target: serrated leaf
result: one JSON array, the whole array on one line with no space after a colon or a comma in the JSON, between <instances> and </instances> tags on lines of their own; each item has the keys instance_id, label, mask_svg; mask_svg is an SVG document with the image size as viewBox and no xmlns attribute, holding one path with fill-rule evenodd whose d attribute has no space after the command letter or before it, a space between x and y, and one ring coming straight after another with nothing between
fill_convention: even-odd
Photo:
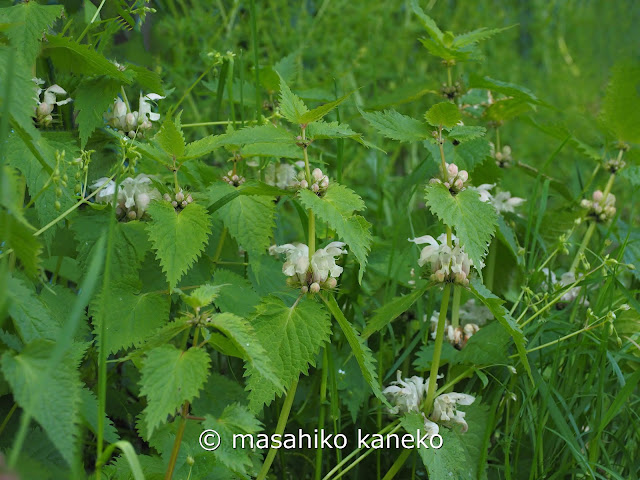
<instances>
[{"instance_id":1,"label":"serrated leaf","mask_svg":"<svg viewBox=\"0 0 640 480\"><path fill-rule=\"evenodd\" d=\"M221 289L224 285L220 285L216 286L208 284L205 284L192 291L188 294L183 294L183 300L193 308L201 308L210 305L218 296Z\"/></svg>"},{"instance_id":2,"label":"serrated leaf","mask_svg":"<svg viewBox=\"0 0 640 480\"><path fill-rule=\"evenodd\" d=\"M105 75L118 80L123 83L130 84L134 76L133 72L121 71L115 64L111 62L89 45L80 44L68 37L56 36L48 36L43 50L45 54L49 56L58 68L68 71L77 75Z\"/></svg>"},{"instance_id":3,"label":"serrated leaf","mask_svg":"<svg viewBox=\"0 0 640 480\"><path fill-rule=\"evenodd\" d=\"M345 317L333 296L328 296L327 298L323 297L322 298L333 316L337 320L346 339L357 361L363 376L371 388L375 396L385 405L390 406L382 393L378 383L377 374L375 367L375 361L372 352L350 322Z\"/></svg>"},{"instance_id":4,"label":"serrated leaf","mask_svg":"<svg viewBox=\"0 0 640 480\"><path fill-rule=\"evenodd\" d=\"M28 344L39 339L43 339L56 340L61 327L32 289L27 287L24 282L16 278L9 276L7 283L7 294L9 302L8 311L10 317L13 321L15 328L23 343Z\"/></svg>"},{"instance_id":5,"label":"serrated leaf","mask_svg":"<svg viewBox=\"0 0 640 480\"><path fill-rule=\"evenodd\" d=\"M264 157L287 158L302 160L305 157L301 148L293 143L289 144L275 143L256 143L254 144L249 144L242 147L241 154L243 158L256 157Z\"/></svg>"},{"instance_id":6,"label":"serrated leaf","mask_svg":"<svg viewBox=\"0 0 640 480\"><path fill-rule=\"evenodd\" d=\"M81 142L81 147L84 148L89 138L96 128L104 126L104 114L112 104L120 88L120 82L107 77L97 77L83 80L76 90L74 96L75 108L79 111L77 117L78 128Z\"/></svg>"},{"instance_id":7,"label":"serrated leaf","mask_svg":"<svg viewBox=\"0 0 640 480\"><path fill-rule=\"evenodd\" d=\"M343 102L350 97L351 93L349 93L339 98L334 101L327 103L309 111L302 115L300 119L300 123L305 125L320 120Z\"/></svg>"},{"instance_id":8,"label":"serrated leaf","mask_svg":"<svg viewBox=\"0 0 640 480\"><path fill-rule=\"evenodd\" d=\"M447 138L452 138L456 140L461 143L467 142L471 140L476 139L485 135L486 131L485 127L477 126L465 126L455 125L447 134Z\"/></svg>"},{"instance_id":9,"label":"serrated leaf","mask_svg":"<svg viewBox=\"0 0 640 480\"><path fill-rule=\"evenodd\" d=\"M328 224L349 247L356 257L360 265L359 280L361 281L367 261L367 256L371 247L372 237L370 231L371 225L362 217L358 215L353 215L353 210L358 211L364 209L364 203L360 197L351 190L336 183L332 183L322 199L308 189L299 190L299 201L308 209L312 210L317 217Z\"/></svg>"},{"instance_id":10,"label":"serrated leaf","mask_svg":"<svg viewBox=\"0 0 640 480\"><path fill-rule=\"evenodd\" d=\"M91 430L95 434L97 434L98 428L97 423L98 411L98 401L95 394L86 387L82 387L80 395L80 400L79 415L82 420ZM118 433L112 421L104 414L104 438L106 442L113 443L117 442L120 439Z\"/></svg>"},{"instance_id":11,"label":"serrated leaf","mask_svg":"<svg viewBox=\"0 0 640 480\"><path fill-rule=\"evenodd\" d=\"M615 134L617 139L621 141L636 143L640 143L640 63L619 63L612 69L612 76L607 88L607 92L604 100L601 114L608 128Z\"/></svg>"},{"instance_id":12,"label":"serrated leaf","mask_svg":"<svg viewBox=\"0 0 640 480\"><path fill-rule=\"evenodd\" d=\"M175 287L180 279L193 264L203 251L209 237L210 218L205 208L197 203L192 203L177 213L170 203L156 201L149 205L148 211L153 221L147 224L147 231L157 256L166 275L171 288Z\"/></svg>"},{"instance_id":13,"label":"serrated leaf","mask_svg":"<svg viewBox=\"0 0 640 480\"><path fill-rule=\"evenodd\" d=\"M183 133L180 124L179 117L174 120L172 117L167 117L164 121L160 129L154 137L153 140L158 143L161 148L167 153L175 157L182 157L185 153L186 145Z\"/></svg>"},{"instance_id":14,"label":"serrated leaf","mask_svg":"<svg viewBox=\"0 0 640 480\"><path fill-rule=\"evenodd\" d=\"M249 320L255 331L255 336L266 351L274 371L283 385L289 385L302 374L307 374L309 366L313 366L320 348L328 341L331 331L331 323L328 314L320 305L309 299L303 299L290 308L283 301L275 297L265 297L256 308L256 314ZM279 391L273 383L265 381L263 376L253 367L248 369L249 378L246 385L250 391L250 410L255 411L265 404L269 404Z\"/></svg>"},{"instance_id":15,"label":"serrated leaf","mask_svg":"<svg viewBox=\"0 0 640 480\"><path fill-rule=\"evenodd\" d=\"M1 208L0 210L0 224L4 229L2 241L6 242L6 247L12 248L16 256L20 261L26 273L31 277L35 277L38 273L41 259L40 258L43 248L42 244L37 237L34 236L35 228L22 219Z\"/></svg>"},{"instance_id":16,"label":"serrated leaf","mask_svg":"<svg viewBox=\"0 0 640 480\"><path fill-rule=\"evenodd\" d=\"M145 67L131 64L127 64L126 69L134 72L136 81L144 90L161 95L165 94L161 78L159 74L146 68Z\"/></svg>"},{"instance_id":17,"label":"serrated leaf","mask_svg":"<svg viewBox=\"0 0 640 480\"><path fill-rule=\"evenodd\" d=\"M453 162L460 168L466 169L470 173L479 165L481 165L490 155L491 151L489 141L484 137L470 140L453 147L453 154L454 152Z\"/></svg>"},{"instance_id":18,"label":"serrated leaf","mask_svg":"<svg viewBox=\"0 0 640 480\"><path fill-rule=\"evenodd\" d=\"M49 438L69 465L73 464L77 448L77 441L79 417L78 413L82 385L77 367L84 349L78 349L72 354L67 355L53 368L50 364L50 359L55 346L53 342L42 340L31 342L20 354L14 356L7 352L1 357L2 372L10 385L15 401L41 425Z\"/></svg>"},{"instance_id":19,"label":"serrated leaf","mask_svg":"<svg viewBox=\"0 0 640 480\"><path fill-rule=\"evenodd\" d=\"M400 113L394 110L387 110L383 112L368 112L360 111L361 115L380 133L385 137L402 142L410 142L424 140L431 137L431 129L424 123L418 120Z\"/></svg>"},{"instance_id":20,"label":"serrated leaf","mask_svg":"<svg viewBox=\"0 0 640 480\"><path fill-rule=\"evenodd\" d=\"M218 296L214 301L215 305L223 312L229 312L247 318L252 314L255 307L260 302L260 298L253 288L250 282L240 275L224 269L216 269L214 276L214 281L216 285L221 285L222 287Z\"/></svg>"},{"instance_id":21,"label":"serrated leaf","mask_svg":"<svg viewBox=\"0 0 640 480\"><path fill-rule=\"evenodd\" d=\"M456 126L461 121L462 117L461 113L456 104L449 102L442 102L432 106L426 113L425 116L426 121L431 125L435 127L441 126L446 128L450 128Z\"/></svg>"},{"instance_id":22,"label":"serrated leaf","mask_svg":"<svg viewBox=\"0 0 640 480\"><path fill-rule=\"evenodd\" d=\"M530 365L529 364L525 347L526 340L521 329L505 307L503 305L505 302L491 292L478 280L472 280L470 287L471 291L491 312L494 316L511 336L516 346L520 360L533 383L533 378Z\"/></svg>"},{"instance_id":23,"label":"serrated leaf","mask_svg":"<svg viewBox=\"0 0 640 480\"><path fill-rule=\"evenodd\" d=\"M311 124L307 128L307 137L313 140L336 138L348 138L356 141L366 146L365 142L361 139L361 134L354 131L346 124L341 124L337 121L328 123L323 121L318 121Z\"/></svg>"},{"instance_id":24,"label":"serrated leaf","mask_svg":"<svg viewBox=\"0 0 640 480\"><path fill-rule=\"evenodd\" d=\"M232 131L222 136L220 145L236 145L241 146L246 145L268 143L288 145L295 146L296 142L294 135L286 129L277 127L272 125L262 125L260 126L248 127L238 130Z\"/></svg>"},{"instance_id":25,"label":"serrated leaf","mask_svg":"<svg viewBox=\"0 0 640 480\"><path fill-rule=\"evenodd\" d=\"M205 415L204 426L208 429L212 429L218 432L221 440L220 445L213 453L217 459L233 471L245 475L253 464L248 454L251 450L247 443L247 449L241 447L242 443L240 441L235 448L234 435L254 435L262 430L262 424L245 406L235 403L227 406L219 417L211 415Z\"/></svg>"},{"instance_id":26,"label":"serrated leaf","mask_svg":"<svg viewBox=\"0 0 640 480\"><path fill-rule=\"evenodd\" d=\"M469 46L489 38L497 34L514 27L512 25L507 27L489 29L485 27L477 29L467 33L458 35L453 39L452 47L458 49Z\"/></svg>"},{"instance_id":27,"label":"serrated leaf","mask_svg":"<svg viewBox=\"0 0 640 480\"><path fill-rule=\"evenodd\" d=\"M290 122L294 124L302 124L302 118L309 110L301 99L291 91L284 78L280 77L280 90L279 105L281 114Z\"/></svg>"},{"instance_id":28,"label":"serrated leaf","mask_svg":"<svg viewBox=\"0 0 640 480\"><path fill-rule=\"evenodd\" d=\"M150 351L145 358L141 369L140 394L147 397L147 405L144 411L144 418L149 436L160 425L166 422L169 415L173 415L186 401L190 402L197 396L204 385L209 373L210 358L205 350L193 347L184 352L172 345L164 345Z\"/></svg>"},{"instance_id":29,"label":"serrated leaf","mask_svg":"<svg viewBox=\"0 0 640 480\"><path fill-rule=\"evenodd\" d=\"M186 146L185 153L185 157L187 159L200 157L212 152L223 145L222 142L226 135L211 135L190 143Z\"/></svg>"},{"instance_id":30,"label":"serrated leaf","mask_svg":"<svg viewBox=\"0 0 640 480\"><path fill-rule=\"evenodd\" d=\"M431 211L448 226L452 227L479 274L480 272L483 258L487 252L489 243L494 233L497 222L497 214L494 208L489 204L481 201L477 192L469 189L465 190L454 196L443 184L430 184L426 189L425 199Z\"/></svg>"},{"instance_id":31,"label":"serrated leaf","mask_svg":"<svg viewBox=\"0 0 640 480\"><path fill-rule=\"evenodd\" d=\"M411 7L413 11L418 17L425 28L430 37L439 42L442 42L444 35L437 25L434 20L425 13L419 5L417 0L411 0Z\"/></svg>"},{"instance_id":32,"label":"serrated leaf","mask_svg":"<svg viewBox=\"0 0 640 480\"><path fill-rule=\"evenodd\" d=\"M16 49L0 46L0 76L3 80L3 84L0 90L0 106L7 111L18 125L36 141L40 138L39 131L34 127L33 118L37 104L35 98L35 84L32 79L32 75L27 65Z\"/></svg>"},{"instance_id":33,"label":"serrated leaf","mask_svg":"<svg viewBox=\"0 0 640 480\"><path fill-rule=\"evenodd\" d=\"M7 23L11 24L5 33L15 48L19 49L21 53L21 57L26 65L33 65L37 56L43 35L63 13L63 7L60 5L41 5L36 2L24 2L11 7L0 9L0 23Z\"/></svg>"},{"instance_id":34,"label":"serrated leaf","mask_svg":"<svg viewBox=\"0 0 640 480\"><path fill-rule=\"evenodd\" d=\"M512 83L497 80L487 76L482 77L472 73L469 79L469 88L483 88L495 93L500 93L506 96L525 101L532 104L538 104L543 105L544 103L537 98L530 90L525 87Z\"/></svg>"}]
</instances>

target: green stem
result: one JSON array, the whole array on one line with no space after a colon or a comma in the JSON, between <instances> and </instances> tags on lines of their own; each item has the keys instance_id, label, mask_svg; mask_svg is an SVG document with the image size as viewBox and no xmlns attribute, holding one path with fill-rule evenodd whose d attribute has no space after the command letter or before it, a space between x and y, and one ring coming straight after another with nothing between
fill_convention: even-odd
<instances>
[{"instance_id":1,"label":"green stem","mask_svg":"<svg viewBox=\"0 0 640 480\"><path fill-rule=\"evenodd\" d=\"M325 426L326 406L327 381L328 377L328 360L327 347L325 347L323 351L322 375L320 389L320 408L318 424L318 432L322 432ZM323 449L319 447L316 451L315 466L315 480L320 480L322 473L322 457Z\"/></svg>"},{"instance_id":2,"label":"green stem","mask_svg":"<svg viewBox=\"0 0 640 480\"><path fill-rule=\"evenodd\" d=\"M77 43L80 43L82 39L87 33L91 26L99 16L100 12L104 5L106 1L107 0L102 0L102 1L98 8L94 14L91 20L77 39Z\"/></svg>"},{"instance_id":3,"label":"green stem","mask_svg":"<svg viewBox=\"0 0 640 480\"><path fill-rule=\"evenodd\" d=\"M182 413L180 421L174 442L171 454L165 475L165 480L171 480L172 478L180 448L186 425L187 421L187 417L189 406L189 402L185 402L182 408Z\"/></svg>"},{"instance_id":4,"label":"green stem","mask_svg":"<svg viewBox=\"0 0 640 480\"><path fill-rule=\"evenodd\" d=\"M496 153L501 152L501 142L500 131L499 127L496 127L496 142L495 149Z\"/></svg>"},{"instance_id":5,"label":"green stem","mask_svg":"<svg viewBox=\"0 0 640 480\"><path fill-rule=\"evenodd\" d=\"M575 272L578 265L581 257L587 247L592 236L595 230L597 223L595 220L589 226L581 244L570 268L569 272Z\"/></svg>"},{"instance_id":6,"label":"green stem","mask_svg":"<svg viewBox=\"0 0 640 480\"><path fill-rule=\"evenodd\" d=\"M18 406L19 405L15 402L13 406L8 413L0 426L0 436L8 423L9 422Z\"/></svg>"},{"instance_id":7,"label":"green stem","mask_svg":"<svg viewBox=\"0 0 640 480\"><path fill-rule=\"evenodd\" d=\"M255 118L259 120L262 110L262 106L260 82L259 69L259 58L257 34L257 21L255 4L255 0L250 0L251 33L254 58L255 88L256 102L255 109Z\"/></svg>"},{"instance_id":8,"label":"green stem","mask_svg":"<svg viewBox=\"0 0 640 480\"><path fill-rule=\"evenodd\" d=\"M447 78L448 86L451 87L452 85L452 77L451 66L449 65L447 65Z\"/></svg>"},{"instance_id":9,"label":"green stem","mask_svg":"<svg viewBox=\"0 0 640 480\"><path fill-rule=\"evenodd\" d=\"M453 290L452 318L451 325L456 329L459 325L459 312L461 292L462 290L459 285L454 285Z\"/></svg>"},{"instance_id":10,"label":"green stem","mask_svg":"<svg viewBox=\"0 0 640 480\"><path fill-rule=\"evenodd\" d=\"M610 176L608 181L603 192L603 201L605 200L607 196L610 192L612 188L616 175L617 174L613 173Z\"/></svg>"},{"instance_id":11,"label":"green stem","mask_svg":"<svg viewBox=\"0 0 640 480\"><path fill-rule=\"evenodd\" d=\"M212 69L216 66L216 63L212 63L192 84L184 93L177 103L173 105L169 111L168 110L167 116L172 116L179 106L185 99L190 93L193 89L209 72ZM224 79L219 80L224 82Z\"/></svg>"},{"instance_id":12,"label":"green stem","mask_svg":"<svg viewBox=\"0 0 640 480\"><path fill-rule=\"evenodd\" d=\"M8 466L10 470L15 466L20 452L26 436L29 424L30 424L31 416L28 412L24 411L23 412L20 419L20 424L18 432L15 437L13 444L12 450L10 456L8 460Z\"/></svg>"},{"instance_id":13,"label":"green stem","mask_svg":"<svg viewBox=\"0 0 640 480\"><path fill-rule=\"evenodd\" d=\"M404 449L402 453L398 457L382 480L392 480L402 467L413 451L413 449Z\"/></svg>"},{"instance_id":14,"label":"green stem","mask_svg":"<svg viewBox=\"0 0 640 480\"><path fill-rule=\"evenodd\" d=\"M313 212L310 208L308 211L308 231L309 239L308 243L309 255L309 260L310 262L315 251L315 217ZM312 185L312 180L306 142L306 128L302 126L301 134L303 145L303 152L305 164L305 176L309 187Z\"/></svg>"},{"instance_id":15,"label":"green stem","mask_svg":"<svg viewBox=\"0 0 640 480\"><path fill-rule=\"evenodd\" d=\"M438 142L441 160L441 167L442 171L443 181L447 181L447 175L446 162L444 150L444 146L443 148L444 143L442 135L442 126L439 126L438 133Z\"/></svg>"},{"instance_id":16,"label":"green stem","mask_svg":"<svg viewBox=\"0 0 640 480\"><path fill-rule=\"evenodd\" d=\"M277 424L275 434L282 436L285 429L289 416L295 395L298 384L298 378L292 384L287 393ZM278 450L274 448L270 448L266 458L256 480L265 480L276 454Z\"/></svg>"},{"instance_id":17,"label":"green stem","mask_svg":"<svg viewBox=\"0 0 640 480\"><path fill-rule=\"evenodd\" d=\"M440 359L442 348L448 306L451 287L451 283L447 283L444 289L437 329L434 351L430 373L427 397L425 406L427 413L432 410L437 384L437 376L440 364Z\"/></svg>"},{"instance_id":18,"label":"green stem","mask_svg":"<svg viewBox=\"0 0 640 480\"><path fill-rule=\"evenodd\" d=\"M489 290L493 291L494 277L496 260L497 252L497 245L495 241L490 245L485 274L485 285Z\"/></svg>"}]
</instances>

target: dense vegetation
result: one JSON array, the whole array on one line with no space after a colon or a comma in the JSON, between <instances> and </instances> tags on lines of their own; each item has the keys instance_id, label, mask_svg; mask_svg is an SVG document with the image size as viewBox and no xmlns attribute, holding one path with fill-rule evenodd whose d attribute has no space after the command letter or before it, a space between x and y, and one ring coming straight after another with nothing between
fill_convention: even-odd
<instances>
[{"instance_id":1,"label":"dense vegetation","mask_svg":"<svg viewBox=\"0 0 640 480\"><path fill-rule=\"evenodd\" d=\"M315 1L79 0L40 2L0 2L0 477L15 479L339 479L635 479L639 477L640 287L640 225L637 204L640 175L640 60L638 56L640 9L634 2L579 1ZM323 448L300 441L299 432L328 439ZM409 449L389 440L411 434ZM233 445L237 434L260 441Z\"/></svg>"}]
</instances>

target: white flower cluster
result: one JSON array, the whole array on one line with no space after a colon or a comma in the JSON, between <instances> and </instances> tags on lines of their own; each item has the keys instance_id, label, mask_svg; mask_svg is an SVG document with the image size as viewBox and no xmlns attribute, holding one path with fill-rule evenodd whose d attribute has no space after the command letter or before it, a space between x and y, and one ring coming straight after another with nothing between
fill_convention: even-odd
<instances>
[{"instance_id":1,"label":"white flower cluster","mask_svg":"<svg viewBox=\"0 0 640 480\"><path fill-rule=\"evenodd\" d=\"M503 191L493 195L490 191L496 184L483 184L479 186L471 188L479 193L481 201L492 204L498 213L507 212L514 213L516 207L518 207L524 203L527 199L516 197L512 197L510 192Z\"/></svg>"},{"instance_id":2,"label":"white flower cluster","mask_svg":"<svg viewBox=\"0 0 640 480\"><path fill-rule=\"evenodd\" d=\"M593 192L592 200L583 199L581 202L581 206L589 210L588 215L594 217L597 221L604 222L611 220L616 212L615 203L617 198L611 192L605 196L601 190L597 190Z\"/></svg>"},{"instance_id":3,"label":"white flower cluster","mask_svg":"<svg viewBox=\"0 0 640 480\"><path fill-rule=\"evenodd\" d=\"M483 305L477 305L475 299L471 299L459 308L459 315L461 326L455 328L446 320L445 329L446 339L456 348L461 349L465 346L471 336L479 331L480 327L485 324L487 320L493 319L493 315L489 309ZM430 319L432 333L431 336L435 340L437 326L439 319L439 312L435 310Z\"/></svg>"},{"instance_id":4,"label":"white flower cluster","mask_svg":"<svg viewBox=\"0 0 640 480\"><path fill-rule=\"evenodd\" d=\"M304 171L298 172L298 181L294 185L295 187L304 189L308 188L321 197L325 193L329 185L329 181L328 176L323 173L321 169L315 168L311 173L311 186L306 179L306 175Z\"/></svg>"},{"instance_id":5,"label":"white flower cluster","mask_svg":"<svg viewBox=\"0 0 640 480\"><path fill-rule=\"evenodd\" d=\"M441 282L453 282L465 286L469 284L468 279L473 262L465 252L454 235L452 238L455 244L453 248L447 245L445 234L439 236L437 241L432 237L428 235L408 240L419 245L427 243L429 245L422 249L418 262L420 266L424 266L428 261L432 270L431 279Z\"/></svg>"},{"instance_id":6,"label":"white flower cluster","mask_svg":"<svg viewBox=\"0 0 640 480\"><path fill-rule=\"evenodd\" d=\"M316 250L309 260L309 246L299 243L278 246L274 245L269 249L269 253L273 255L284 253L287 257L282 270L284 274L290 278L288 283L292 286L300 287L303 294L307 292L318 293L321 288L332 289L337 286L337 279L343 271L342 267L336 264L336 258L348 252L343 249L345 242L331 242L324 248Z\"/></svg>"},{"instance_id":7,"label":"white flower cluster","mask_svg":"<svg viewBox=\"0 0 640 480\"><path fill-rule=\"evenodd\" d=\"M225 176L223 176L223 180L227 183L232 186L237 187L241 185L246 182L246 178L242 176L240 176L234 173L233 170L229 170Z\"/></svg>"},{"instance_id":8,"label":"white flower cluster","mask_svg":"<svg viewBox=\"0 0 640 480\"><path fill-rule=\"evenodd\" d=\"M459 170L457 166L454 164L445 163L446 169L445 175L446 179L444 182L438 178L432 178L430 181L431 184L444 183L444 184L451 192L455 194L465 189L465 185L469 178L468 172L465 170Z\"/></svg>"},{"instance_id":9,"label":"white flower cluster","mask_svg":"<svg viewBox=\"0 0 640 480\"><path fill-rule=\"evenodd\" d=\"M576 281L576 277L575 273L571 271L561 274L559 282L554 272L544 267L542 270L546 279L550 279L551 285L553 288L558 289L574 284ZM565 294L560 299L561 302L569 303L575 300L580 295L581 289L580 285L567 290ZM581 305L587 306L590 304L585 296L582 301ZM545 280L542 285L546 288L549 288ZM580 278L582 274L577 277Z\"/></svg>"},{"instance_id":10,"label":"white flower cluster","mask_svg":"<svg viewBox=\"0 0 640 480\"><path fill-rule=\"evenodd\" d=\"M67 95L67 92L63 88L56 84L52 85L44 90L40 87L45 83L43 79L33 78L33 80L36 84L36 97L33 97L37 104L34 115L38 124L45 126L49 126L53 120L52 114L54 106L59 105L57 106L65 105L73 100L69 97L62 100L57 100L57 95Z\"/></svg>"},{"instance_id":11,"label":"white flower cluster","mask_svg":"<svg viewBox=\"0 0 640 480\"><path fill-rule=\"evenodd\" d=\"M620 158L613 157L604 162L604 166L607 171L611 173L616 173L620 170L624 168L626 164L626 162Z\"/></svg>"},{"instance_id":12,"label":"white flower cluster","mask_svg":"<svg viewBox=\"0 0 640 480\"><path fill-rule=\"evenodd\" d=\"M415 376L402 380L400 371L398 371L396 380L384 389L382 393L393 406L388 412L392 414L403 414L409 412L421 412L421 405L427 395L429 379ZM472 395L456 393L442 394L435 398L433 412L430 419L423 414L425 429L429 435L438 434L439 428L437 422L447 425L460 424L464 433L469 427L464 419L465 413L456 409L456 405L471 405L475 399Z\"/></svg>"},{"instance_id":13,"label":"white flower cluster","mask_svg":"<svg viewBox=\"0 0 640 480\"><path fill-rule=\"evenodd\" d=\"M297 177L296 167L291 164L283 162L278 164L270 163L265 170L265 183L269 185L275 186L281 189L286 189L300 183ZM301 166L304 167L304 162Z\"/></svg>"},{"instance_id":14,"label":"white flower cluster","mask_svg":"<svg viewBox=\"0 0 640 480\"><path fill-rule=\"evenodd\" d=\"M504 145L501 150L496 152L494 143L490 143L491 153L490 151L491 156L495 158L497 165L502 168L506 168L510 166L512 162L512 151L510 145Z\"/></svg>"},{"instance_id":15,"label":"white flower cluster","mask_svg":"<svg viewBox=\"0 0 640 480\"><path fill-rule=\"evenodd\" d=\"M143 136L145 131L152 128L152 122L160 120L160 114L151 111L151 105L148 101L155 101L166 98L154 93L144 95L140 94L138 111L129 112L125 102L119 98L114 99L114 104L111 111L104 114L104 118L111 127L118 129L121 134L126 135L133 139L137 137Z\"/></svg>"},{"instance_id":16,"label":"white flower cluster","mask_svg":"<svg viewBox=\"0 0 640 480\"><path fill-rule=\"evenodd\" d=\"M193 197L189 194L185 195L181 188L173 197L167 193L164 194L163 197L164 200L171 203L174 208L178 210L184 208L189 204L193 202Z\"/></svg>"},{"instance_id":17,"label":"white flower cluster","mask_svg":"<svg viewBox=\"0 0 640 480\"><path fill-rule=\"evenodd\" d=\"M141 174L134 178L129 177L122 181L118 187L118 191L116 196L116 182L105 177L99 179L90 187L93 191L104 186L96 195L95 199L97 203L108 203L116 206L116 214L119 216L125 216L130 219L142 218L150 202L161 197L160 193L157 189L153 187L151 179L148 175Z\"/></svg>"}]
</instances>

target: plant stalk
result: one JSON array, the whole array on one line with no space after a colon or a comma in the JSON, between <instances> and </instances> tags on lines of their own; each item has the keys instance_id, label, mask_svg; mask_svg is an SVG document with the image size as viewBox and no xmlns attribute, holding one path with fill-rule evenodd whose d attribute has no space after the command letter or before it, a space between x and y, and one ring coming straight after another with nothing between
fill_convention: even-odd
<instances>
[{"instance_id":1,"label":"plant stalk","mask_svg":"<svg viewBox=\"0 0 640 480\"><path fill-rule=\"evenodd\" d=\"M182 413L176 436L167 468L165 475L165 480L171 480L172 478L180 448L186 425L187 421L187 417L189 408L189 402L185 402L182 408Z\"/></svg>"},{"instance_id":2,"label":"plant stalk","mask_svg":"<svg viewBox=\"0 0 640 480\"><path fill-rule=\"evenodd\" d=\"M326 408L326 398L328 374L329 369L328 366L328 360L327 345L323 352L322 373L320 389L320 407L318 425L318 432L322 432L325 426ZM323 449L319 447L316 451L315 466L315 480L320 480L322 473L322 459Z\"/></svg>"},{"instance_id":3,"label":"plant stalk","mask_svg":"<svg viewBox=\"0 0 640 480\"><path fill-rule=\"evenodd\" d=\"M437 385L437 379L444 336L445 325L449 301L451 287L451 283L447 283L444 289L438 322L434 351L430 373L427 397L425 406L426 412L431 412L435 398L435 394Z\"/></svg>"}]
</instances>

